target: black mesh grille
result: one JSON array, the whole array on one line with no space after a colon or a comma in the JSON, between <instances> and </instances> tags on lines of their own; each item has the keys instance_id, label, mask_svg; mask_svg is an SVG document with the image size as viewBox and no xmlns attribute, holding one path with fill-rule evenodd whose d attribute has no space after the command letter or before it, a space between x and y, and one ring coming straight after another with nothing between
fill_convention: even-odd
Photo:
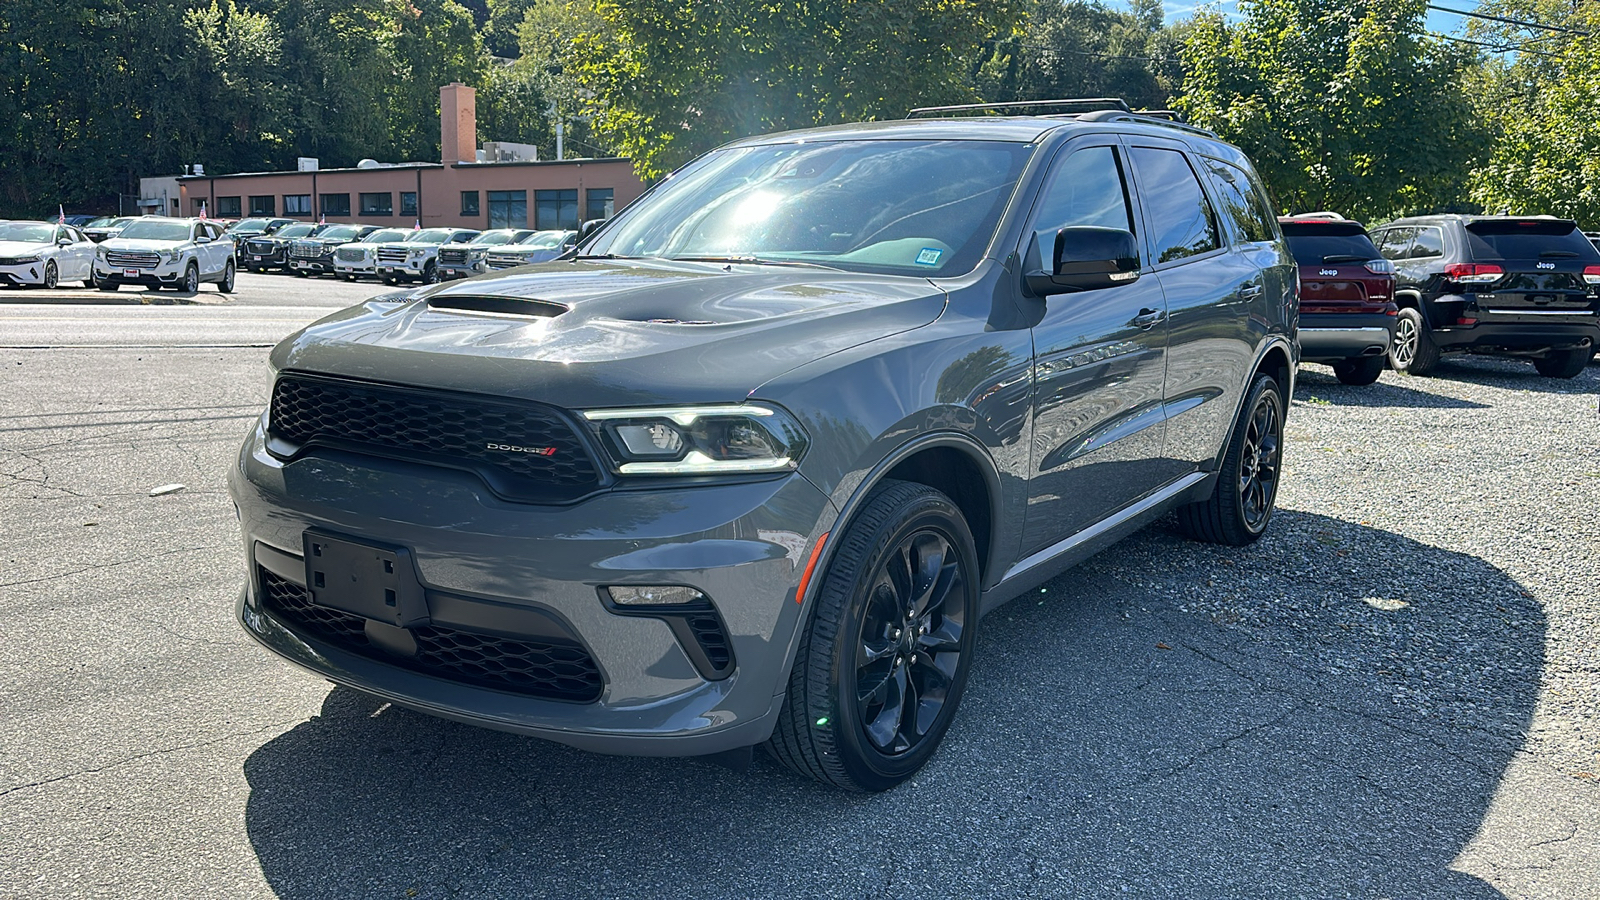
<instances>
[{"instance_id":1,"label":"black mesh grille","mask_svg":"<svg viewBox=\"0 0 1600 900\"><path fill-rule=\"evenodd\" d=\"M394 656L372 645L365 636L365 618L314 605L305 589L262 568L260 572L262 602L291 628L369 657L442 678L550 699L589 703L600 699L602 680L592 657L576 642L547 638L513 639L431 625L411 629L418 648L416 657Z\"/></svg>"},{"instance_id":2,"label":"black mesh grille","mask_svg":"<svg viewBox=\"0 0 1600 900\"><path fill-rule=\"evenodd\" d=\"M271 405L270 428L273 437L298 445L314 442L418 460L424 455L440 464L469 468L479 473L496 491L512 500L572 500L599 485L600 474L572 428L559 416L540 404L500 401L408 389L369 385L286 374L276 382Z\"/></svg>"}]
</instances>

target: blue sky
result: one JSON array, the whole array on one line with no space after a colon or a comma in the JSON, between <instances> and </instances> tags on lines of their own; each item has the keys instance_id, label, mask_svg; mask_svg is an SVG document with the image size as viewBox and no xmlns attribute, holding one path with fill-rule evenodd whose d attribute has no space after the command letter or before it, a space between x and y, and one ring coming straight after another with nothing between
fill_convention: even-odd
<instances>
[{"instance_id":1,"label":"blue sky","mask_svg":"<svg viewBox=\"0 0 1600 900\"><path fill-rule=\"evenodd\" d=\"M1197 9L1207 6L1213 6L1230 18L1238 18L1237 7L1233 0L1222 0L1216 3L1205 3L1194 0L1164 0L1163 8L1168 23L1187 18ZM1429 9L1427 17L1427 29L1435 33L1458 34L1463 30L1464 17ZM1466 10L1476 10L1476 0L1436 0L1437 5ZM1123 0L1105 0L1108 6L1125 9L1129 4Z\"/></svg>"}]
</instances>

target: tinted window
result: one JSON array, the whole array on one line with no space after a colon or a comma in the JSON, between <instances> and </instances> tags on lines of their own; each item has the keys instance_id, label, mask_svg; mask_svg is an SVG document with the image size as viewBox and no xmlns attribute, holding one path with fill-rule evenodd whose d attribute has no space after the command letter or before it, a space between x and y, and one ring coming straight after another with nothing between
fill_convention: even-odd
<instances>
[{"instance_id":1,"label":"tinted window","mask_svg":"<svg viewBox=\"0 0 1600 900\"><path fill-rule=\"evenodd\" d=\"M1362 262L1378 258L1379 254L1372 241L1356 223L1314 223L1292 222L1283 224L1282 229L1292 254L1299 265L1306 266L1344 262Z\"/></svg>"},{"instance_id":2,"label":"tinted window","mask_svg":"<svg viewBox=\"0 0 1600 900\"><path fill-rule=\"evenodd\" d=\"M1213 183L1217 190L1224 218L1230 223L1235 234L1242 240L1254 242L1269 241L1273 239L1271 220L1266 214L1265 206L1247 173L1235 166L1218 160L1203 159L1213 178Z\"/></svg>"},{"instance_id":3,"label":"tinted window","mask_svg":"<svg viewBox=\"0 0 1600 900\"><path fill-rule=\"evenodd\" d=\"M1596 255L1588 239L1570 223L1535 221L1530 222L1510 221L1496 222L1484 221L1467 224L1466 230L1471 258L1480 260L1489 259L1535 259L1546 253L1565 256L1569 253L1583 259L1593 259Z\"/></svg>"},{"instance_id":4,"label":"tinted window","mask_svg":"<svg viewBox=\"0 0 1600 900\"><path fill-rule=\"evenodd\" d=\"M1442 231L1437 228L1425 227L1417 229L1413 244L1409 256L1411 258L1425 258L1441 256L1444 252Z\"/></svg>"},{"instance_id":5,"label":"tinted window","mask_svg":"<svg viewBox=\"0 0 1600 900\"><path fill-rule=\"evenodd\" d=\"M1043 257L1053 253L1056 232L1065 226L1094 226L1134 231L1124 180L1116 151L1111 146L1083 148L1071 153L1057 168L1041 195L1033 226L1036 240L1028 249L1027 267L1031 269L1043 268Z\"/></svg>"},{"instance_id":6,"label":"tinted window","mask_svg":"<svg viewBox=\"0 0 1600 900\"><path fill-rule=\"evenodd\" d=\"M1383 257L1391 260L1404 259L1410 248L1412 235L1416 232L1414 228L1400 227L1379 232L1375 239L1375 243L1380 253Z\"/></svg>"},{"instance_id":7,"label":"tinted window","mask_svg":"<svg viewBox=\"0 0 1600 900\"><path fill-rule=\"evenodd\" d=\"M1186 157L1178 151L1150 148L1135 148L1131 151L1139 176L1140 193L1152 230L1152 242L1158 262L1167 262L1205 253L1220 246L1214 214Z\"/></svg>"},{"instance_id":8,"label":"tinted window","mask_svg":"<svg viewBox=\"0 0 1600 900\"><path fill-rule=\"evenodd\" d=\"M752 257L782 261L813 262L848 270L933 275L971 271L994 238L995 227L1033 148L1025 144L981 141L859 140L834 142L824 141L730 148L705 155L619 214L587 249L589 253L653 257Z\"/></svg>"}]
</instances>

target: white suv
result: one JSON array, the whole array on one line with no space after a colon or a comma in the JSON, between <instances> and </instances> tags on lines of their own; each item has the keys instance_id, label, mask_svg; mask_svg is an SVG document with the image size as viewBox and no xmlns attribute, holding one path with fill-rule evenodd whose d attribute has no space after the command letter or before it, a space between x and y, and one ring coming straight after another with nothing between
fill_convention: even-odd
<instances>
[{"instance_id":1,"label":"white suv","mask_svg":"<svg viewBox=\"0 0 1600 900\"><path fill-rule=\"evenodd\" d=\"M213 282L225 294L234 290L236 267L234 242L223 238L223 228L215 221L158 217L142 217L131 222L116 236L97 245L94 276L101 290L114 291L124 284L139 284L152 288L169 287L192 293L198 291L201 282Z\"/></svg>"},{"instance_id":2,"label":"white suv","mask_svg":"<svg viewBox=\"0 0 1600 900\"><path fill-rule=\"evenodd\" d=\"M440 227L413 231L402 241L377 246L376 255L377 276L386 283L394 284L402 280L435 283L440 279L437 257L441 244L467 243L480 233L474 229Z\"/></svg>"}]
</instances>

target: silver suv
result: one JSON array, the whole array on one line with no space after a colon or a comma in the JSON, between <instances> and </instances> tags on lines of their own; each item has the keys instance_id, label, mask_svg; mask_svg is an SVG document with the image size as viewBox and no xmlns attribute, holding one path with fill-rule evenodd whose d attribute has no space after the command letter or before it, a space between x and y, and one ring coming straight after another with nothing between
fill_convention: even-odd
<instances>
[{"instance_id":1,"label":"silver suv","mask_svg":"<svg viewBox=\"0 0 1600 900\"><path fill-rule=\"evenodd\" d=\"M216 221L188 218L142 217L129 222L117 235L97 244L94 277L101 291L115 291L123 284L137 284L157 289L166 287L193 293L205 282L215 283L219 291L230 294L235 286L236 263L234 242L223 237L223 229Z\"/></svg>"}]
</instances>

